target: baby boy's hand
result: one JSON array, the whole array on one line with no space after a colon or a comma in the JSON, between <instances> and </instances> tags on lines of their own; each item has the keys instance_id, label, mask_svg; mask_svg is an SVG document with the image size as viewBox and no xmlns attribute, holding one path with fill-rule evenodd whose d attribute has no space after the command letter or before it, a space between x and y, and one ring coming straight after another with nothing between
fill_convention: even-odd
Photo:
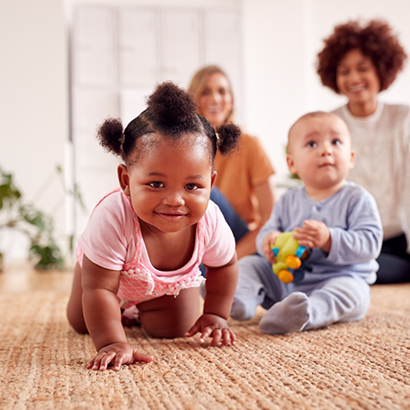
<instances>
[{"instance_id":1,"label":"baby boy's hand","mask_svg":"<svg viewBox=\"0 0 410 410\"><path fill-rule=\"evenodd\" d=\"M297 233L292 236L298 240L300 245L310 248L319 248L328 253L331 247L331 238L330 233L326 225L322 222L317 221L313 220L306 220L301 228L296 226L294 230Z\"/></svg>"},{"instance_id":2,"label":"baby boy's hand","mask_svg":"<svg viewBox=\"0 0 410 410\"><path fill-rule=\"evenodd\" d=\"M236 340L235 334L229 328L225 319L219 316L212 314L203 314L197 321L194 325L185 335L187 337L191 337L197 333L201 333L200 340L202 344L207 337L211 337L212 340L209 346L218 346L220 342L222 342L221 347L227 346L230 344L234 345Z\"/></svg>"},{"instance_id":3,"label":"baby boy's hand","mask_svg":"<svg viewBox=\"0 0 410 410\"><path fill-rule=\"evenodd\" d=\"M275 242L276 238L282 233L278 231L274 231L267 235L264 240L262 244L262 247L265 258L273 265L276 261L274 257L274 255L271 249L271 247Z\"/></svg>"}]
</instances>

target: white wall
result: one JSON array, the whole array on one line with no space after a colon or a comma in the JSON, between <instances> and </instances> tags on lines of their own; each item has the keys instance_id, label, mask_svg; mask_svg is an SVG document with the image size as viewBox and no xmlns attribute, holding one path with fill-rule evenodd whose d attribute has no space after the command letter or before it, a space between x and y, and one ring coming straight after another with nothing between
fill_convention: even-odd
<instances>
[{"instance_id":1,"label":"white wall","mask_svg":"<svg viewBox=\"0 0 410 410\"><path fill-rule=\"evenodd\" d=\"M246 127L248 131L260 137L279 175L279 180L288 174L283 154L287 132L291 124L303 113L315 110L330 110L345 103L345 99L322 87L314 68L317 53L323 48L323 39L332 33L334 25L353 19L361 18L367 20L374 18L382 18L388 21L398 35L406 50L410 55L410 26L407 21L410 14L410 2L406 0L346 0L340 1L318 0L243 0L244 35L245 103L244 107ZM380 94L383 101L410 104L410 62L390 89Z\"/></svg>"},{"instance_id":2,"label":"white wall","mask_svg":"<svg viewBox=\"0 0 410 410\"><path fill-rule=\"evenodd\" d=\"M305 42L304 36L305 32L304 24L305 14L303 0L274 1L268 0L244 0L243 4L244 32L244 53L245 101L244 105L245 121L247 131L261 138L277 172L282 175L286 170L285 154L286 134L289 126L296 117L306 109L307 98L306 93L307 85L305 79L305 56L304 52Z\"/></svg>"},{"instance_id":3,"label":"white wall","mask_svg":"<svg viewBox=\"0 0 410 410\"><path fill-rule=\"evenodd\" d=\"M78 3L141 4L175 6L242 6L244 35L244 114L240 121L247 131L260 137L280 177L287 175L284 157L287 131L294 120L305 112L318 109L328 110L344 103L344 99L321 86L314 69L315 56L322 47L322 39L330 34L333 26L350 18L384 18L394 27L406 49L410 54L410 27L408 20L410 5L408 0L349 0L339 1L317 0L75 0L0 0L0 53L2 60L0 67L0 120L1 126L0 167L15 174L17 183L27 198L31 199L53 171L55 164L64 164L68 129L68 68L65 30L72 5ZM59 236L63 240L66 219L64 203L58 204L63 191L55 179L44 195L36 203L45 211L54 209ZM382 100L410 104L410 66L408 66L390 89L382 94ZM21 246L8 241L7 245L22 254ZM0 247L4 245L0 233Z\"/></svg>"},{"instance_id":4,"label":"white wall","mask_svg":"<svg viewBox=\"0 0 410 410\"><path fill-rule=\"evenodd\" d=\"M67 68L63 6L61 1L51 0L0 0L0 122L1 126L0 143L0 166L3 170L14 173L17 186L21 188L23 194L28 200L35 199L37 191L46 183L49 189L35 202L41 209L52 212L56 219L56 228L59 239L63 239L65 228L65 212L63 190L58 180L53 178L55 165L59 164L64 165L65 142L68 136L67 105ZM20 257L27 254L18 239L6 237L0 230L0 250L5 251L6 256Z\"/></svg>"}]
</instances>

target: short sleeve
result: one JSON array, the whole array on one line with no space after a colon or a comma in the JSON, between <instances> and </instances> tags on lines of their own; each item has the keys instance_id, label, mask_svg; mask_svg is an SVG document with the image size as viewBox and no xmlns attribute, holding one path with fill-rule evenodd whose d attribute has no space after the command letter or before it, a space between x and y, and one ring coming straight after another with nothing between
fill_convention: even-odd
<instances>
[{"instance_id":1,"label":"short sleeve","mask_svg":"<svg viewBox=\"0 0 410 410\"><path fill-rule=\"evenodd\" d=\"M233 258L235 251L235 240L231 230L224 218L218 206L211 201L209 201L208 208L204 217L204 234L205 250L202 262L205 266L214 267L224 266Z\"/></svg>"},{"instance_id":2,"label":"short sleeve","mask_svg":"<svg viewBox=\"0 0 410 410\"><path fill-rule=\"evenodd\" d=\"M133 233L133 224L132 215L122 197L122 193L118 192L107 197L97 205L92 214L85 230L78 240L78 244L82 251L93 263L107 269L114 270L121 270L125 262L130 259L129 255L134 251L129 247Z\"/></svg>"}]
</instances>

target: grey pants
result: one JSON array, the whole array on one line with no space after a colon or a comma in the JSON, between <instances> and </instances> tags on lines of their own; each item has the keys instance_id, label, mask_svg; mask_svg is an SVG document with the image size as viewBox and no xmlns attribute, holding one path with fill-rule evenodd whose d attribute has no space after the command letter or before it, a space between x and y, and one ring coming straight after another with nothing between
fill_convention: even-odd
<instances>
[{"instance_id":1,"label":"grey pants","mask_svg":"<svg viewBox=\"0 0 410 410\"><path fill-rule=\"evenodd\" d=\"M293 292L303 292L309 297L311 308L310 320L305 329L314 329L326 326L332 323L358 320L363 318L366 314L370 304L370 287L362 277L350 272L318 275L306 274L304 279L300 283L283 284L272 271L272 265L264 258L258 255L243 257L239 262L239 276L237 288L235 295L235 300L240 300L246 307L246 316L240 319L250 319L254 316L257 305L262 305L265 309L269 309L275 303L280 301Z\"/></svg>"}]
</instances>

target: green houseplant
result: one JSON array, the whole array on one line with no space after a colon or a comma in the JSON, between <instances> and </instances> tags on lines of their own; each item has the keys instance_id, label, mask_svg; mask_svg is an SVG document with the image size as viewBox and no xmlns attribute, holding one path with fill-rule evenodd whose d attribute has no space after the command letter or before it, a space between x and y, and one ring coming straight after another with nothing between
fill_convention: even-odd
<instances>
[{"instance_id":1,"label":"green houseplant","mask_svg":"<svg viewBox=\"0 0 410 410\"><path fill-rule=\"evenodd\" d=\"M36 269L44 270L49 269L62 269L64 266L64 259L62 251L56 242L53 235L53 221L51 217L38 209L32 204L24 200L20 190L15 186L12 174L5 172L0 167L0 232L5 229L9 229L16 230L24 234L29 239L29 251L28 258L34 261ZM81 197L76 188L75 195L82 205ZM3 255L0 248L0 270L2 265ZM61 167L57 166L57 173L61 175L62 171Z\"/></svg>"}]
</instances>

